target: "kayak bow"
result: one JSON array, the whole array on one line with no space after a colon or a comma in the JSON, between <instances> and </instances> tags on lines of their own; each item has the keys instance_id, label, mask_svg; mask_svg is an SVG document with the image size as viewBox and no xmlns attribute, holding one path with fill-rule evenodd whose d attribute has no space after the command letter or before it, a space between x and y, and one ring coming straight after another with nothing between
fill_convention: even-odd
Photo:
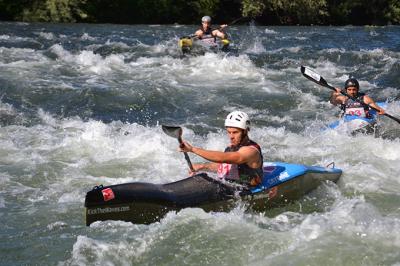
<instances>
[{"instance_id":1,"label":"kayak bow","mask_svg":"<svg viewBox=\"0 0 400 266\"><path fill-rule=\"evenodd\" d=\"M218 38L216 42L210 40L215 38L201 39L199 39L195 37L190 36L186 36L179 39L178 44L179 47L184 54L191 53L203 53L206 51L225 51L228 49L230 42L228 39L219 39Z\"/></svg>"}]
</instances>

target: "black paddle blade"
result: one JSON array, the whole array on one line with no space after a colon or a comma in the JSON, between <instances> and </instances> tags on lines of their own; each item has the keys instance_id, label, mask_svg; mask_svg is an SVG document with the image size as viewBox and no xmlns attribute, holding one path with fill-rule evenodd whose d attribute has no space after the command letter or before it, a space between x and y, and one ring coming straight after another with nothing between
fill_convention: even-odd
<instances>
[{"instance_id":1,"label":"black paddle blade","mask_svg":"<svg viewBox=\"0 0 400 266\"><path fill-rule=\"evenodd\" d=\"M162 130L168 135L174 138L180 139L182 135L182 128L177 126L172 126L162 125Z\"/></svg>"},{"instance_id":2,"label":"black paddle blade","mask_svg":"<svg viewBox=\"0 0 400 266\"><path fill-rule=\"evenodd\" d=\"M174 138L177 138L179 143L182 145L182 137L181 139L182 133L183 131L181 127L177 126L170 126L162 125L162 130L168 135ZM187 163L192 172L196 172L195 171L192 164L188 154L185 152L184 151L184 156Z\"/></svg>"}]
</instances>

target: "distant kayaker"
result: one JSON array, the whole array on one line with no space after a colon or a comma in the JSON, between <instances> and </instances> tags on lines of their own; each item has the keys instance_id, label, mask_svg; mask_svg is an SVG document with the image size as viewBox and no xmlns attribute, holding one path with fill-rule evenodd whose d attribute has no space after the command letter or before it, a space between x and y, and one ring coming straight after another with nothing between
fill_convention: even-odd
<instances>
[{"instance_id":1,"label":"distant kayaker","mask_svg":"<svg viewBox=\"0 0 400 266\"><path fill-rule=\"evenodd\" d=\"M211 17L209 16L203 16L201 22L201 26L195 33L196 37L205 41L215 42L217 37L222 39L226 39L226 35L223 31L223 29L228 26L226 24L222 25L220 25L219 29L212 29L211 26Z\"/></svg>"},{"instance_id":2,"label":"distant kayaker","mask_svg":"<svg viewBox=\"0 0 400 266\"><path fill-rule=\"evenodd\" d=\"M353 115L363 117L370 118L370 108L340 93L343 91L339 88L336 88L336 93L335 91L331 93L330 102L334 105L339 105L343 111L343 115ZM365 94L360 92L359 82L355 78L351 78L347 80L346 79L344 91L351 97L371 106L379 110L378 114L382 115L385 114L385 110L380 107L376 104L372 98Z\"/></svg>"},{"instance_id":3,"label":"distant kayaker","mask_svg":"<svg viewBox=\"0 0 400 266\"><path fill-rule=\"evenodd\" d=\"M250 129L250 121L248 116L246 113L239 111L229 113L225 121L225 125L226 131L230 140L230 145L226 148L224 152L207 150L193 146L187 142L184 141L180 148L181 152L191 152L198 155L211 162L206 163L194 164L193 165L195 172L203 170L206 171L216 172L219 178L240 183L246 184L251 186L255 186L261 183L263 174L262 163L263 165L263 158L260 146L255 142L249 139L248 133Z\"/></svg>"}]
</instances>

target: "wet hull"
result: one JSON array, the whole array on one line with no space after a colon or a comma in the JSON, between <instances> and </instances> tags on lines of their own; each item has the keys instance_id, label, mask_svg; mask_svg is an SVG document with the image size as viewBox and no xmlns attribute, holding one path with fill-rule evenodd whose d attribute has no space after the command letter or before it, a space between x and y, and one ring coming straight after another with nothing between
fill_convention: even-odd
<instances>
[{"instance_id":1,"label":"wet hull","mask_svg":"<svg viewBox=\"0 0 400 266\"><path fill-rule=\"evenodd\" d=\"M224 210L224 206L234 197L235 190L230 187L213 180L204 173L175 182L163 185L158 185L147 183L132 183L116 185L105 187L97 187L87 193L85 202L86 212L86 224L89 225L94 221L103 220L118 220L129 221L138 224L148 224L160 220L168 211L178 210L189 207L201 207L208 211L217 210ZM109 188L113 190L114 199L105 201L102 191Z\"/></svg>"},{"instance_id":2,"label":"wet hull","mask_svg":"<svg viewBox=\"0 0 400 266\"><path fill-rule=\"evenodd\" d=\"M335 168L313 167L282 163L264 163L264 177L263 184L250 190L233 184L219 182L209 177L205 174L201 174L168 184L160 185L145 183L132 183L122 184L105 187L96 187L87 193L85 202L86 212L86 224L89 225L95 221L110 220L119 220L132 222L138 224L148 224L158 221L170 211L176 211L189 207L198 207L208 211L228 211L234 208L239 200L246 202L249 208L256 211L264 211L270 208L278 207L299 199L306 194L318 187L322 182L329 181L335 182L340 178L341 170Z\"/></svg>"}]
</instances>

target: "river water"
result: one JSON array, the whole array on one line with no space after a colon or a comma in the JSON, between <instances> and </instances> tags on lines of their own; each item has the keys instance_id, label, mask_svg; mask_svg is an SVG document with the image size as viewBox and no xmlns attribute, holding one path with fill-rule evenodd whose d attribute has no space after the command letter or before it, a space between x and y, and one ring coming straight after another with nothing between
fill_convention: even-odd
<instances>
[{"instance_id":1,"label":"river water","mask_svg":"<svg viewBox=\"0 0 400 266\"><path fill-rule=\"evenodd\" d=\"M400 27L279 27L233 26L228 29L232 42L232 52L183 57L176 45L179 37L193 33L196 26L50 24L2 23L0 30L0 265L322 265L400 265L400 125L386 117L380 118L381 132L379 136L365 135L353 136L345 131L324 130L325 126L337 118L338 109L328 103L330 91L304 78L299 71L301 65L310 66L332 84L341 87L350 74L359 79L363 91L378 101L388 101L387 113L400 117ZM318 165L326 165L333 161L344 172L338 184L326 184L302 199L285 207L261 213L246 212L243 203L229 213L208 213L196 208L188 208L178 212L171 212L159 222L148 225L137 225L119 221L97 222L86 228L84 217L84 196L93 186L139 181L143 182L166 183L184 178L188 171L182 154L177 151L177 142L162 132L160 124L174 124L183 126L185 140L204 148L221 150L229 143L222 126L227 113L237 109L247 112L252 118L251 137L262 146L265 160ZM192 162L201 162L201 158L191 155Z\"/></svg>"}]
</instances>

